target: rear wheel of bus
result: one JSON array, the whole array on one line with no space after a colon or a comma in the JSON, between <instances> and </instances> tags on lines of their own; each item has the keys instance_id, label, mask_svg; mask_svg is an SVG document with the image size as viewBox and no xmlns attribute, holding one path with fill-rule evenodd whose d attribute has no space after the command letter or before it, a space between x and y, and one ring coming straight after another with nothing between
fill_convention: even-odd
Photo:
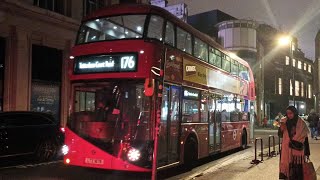
<instances>
[{"instance_id":1,"label":"rear wheel of bus","mask_svg":"<svg viewBox=\"0 0 320 180\"><path fill-rule=\"evenodd\" d=\"M245 129L244 129L242 133L242 137L241 146L242 149L246 149L248 145L247 142L247 133Z\"/></svg>"},{"instance_id":2,"label":"rear wheel of bus","mask_svg":"<svg viewBox=\"0 0 320 180\"><path fill-rule=\"evenodd\" d=\"M184 151L184 165L188 170L192 169L195 165L197 159L198 153L197 142L195 138L193 137L189 137L185 144Z\"/></svg>"}]
</instances>

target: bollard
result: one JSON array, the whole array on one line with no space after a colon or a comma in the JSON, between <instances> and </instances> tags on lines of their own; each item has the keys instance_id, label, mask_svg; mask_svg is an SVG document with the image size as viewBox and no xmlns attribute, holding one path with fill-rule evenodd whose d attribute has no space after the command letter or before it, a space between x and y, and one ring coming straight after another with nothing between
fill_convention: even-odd
<instances>
[{"instance_id":1,"label":"bollard","mask_svg":"<svg viewBox=\"0 0 320 180\"><path fill-rule=\"evenodd\" d=\"M269 135L268 143L269 155L268 153L269 157L275 157L276 156L275 143L275 137L273 135ZM270 141L272 137L273 143L273 151L271 151L271 145Z\"/></svg>"},{"instance_id":2,"label":"bollard","mask_svg":"<svg viewBox=\"0 0 320 180\"><path fill-rule=\"evenodd\" d=\"M255 158L256 159L252 160L251 164L258 164L263 161L263 139L260 137L259 137L255 139ZM257 157L257 141L260 140L261 148L261 160L258 160Z\"/></svg>"}]
</instances>

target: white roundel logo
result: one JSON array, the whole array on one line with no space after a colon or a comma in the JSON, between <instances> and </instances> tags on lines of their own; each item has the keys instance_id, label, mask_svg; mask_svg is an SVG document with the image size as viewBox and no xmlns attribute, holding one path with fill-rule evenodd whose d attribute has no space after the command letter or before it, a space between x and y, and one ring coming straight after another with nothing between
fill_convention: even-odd
<instances>
[{"instance_id":1,"label":"white roundel logo","mask_svg":"<svg viewBox=\"0 0 320 180\"><path fill-rule=\"evenodd\" d=\"M236 140L237 135L237 131L235 129L233 132L233 140Z\"/></svg>"}]
</instances>

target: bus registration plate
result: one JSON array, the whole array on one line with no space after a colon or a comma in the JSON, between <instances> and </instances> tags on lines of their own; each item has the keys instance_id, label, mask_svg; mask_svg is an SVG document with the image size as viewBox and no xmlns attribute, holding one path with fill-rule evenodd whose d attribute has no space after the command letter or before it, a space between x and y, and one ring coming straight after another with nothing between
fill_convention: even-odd
<instances>
[{"instance_id":1,"label":"bus registration plate","mask_svg":"<svg viewBox=\"0 0 320 180\"><path fill-rule=\"evenodd\" d=\"M103 159L99 159L85 158L85 162L86 164L90 164L103 165L104 164L104 160Z\"/></svg>"}]
</instances>

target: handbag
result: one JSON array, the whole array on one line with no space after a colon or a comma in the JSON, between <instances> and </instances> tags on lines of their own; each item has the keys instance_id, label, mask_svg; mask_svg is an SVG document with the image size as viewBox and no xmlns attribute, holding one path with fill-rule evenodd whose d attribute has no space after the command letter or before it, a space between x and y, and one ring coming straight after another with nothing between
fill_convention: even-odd
<instances>
[{"instance_id":1,"label":"handbag","mask_svg":"<svg viewBox=\"0 0 320 180\"><path fill-rule=\"evenodd\" d=\"M310 161L309 156L303 166L304 180L317 180L317 177L315 169L313 163Z\"/></svg>"}]
</instances>

